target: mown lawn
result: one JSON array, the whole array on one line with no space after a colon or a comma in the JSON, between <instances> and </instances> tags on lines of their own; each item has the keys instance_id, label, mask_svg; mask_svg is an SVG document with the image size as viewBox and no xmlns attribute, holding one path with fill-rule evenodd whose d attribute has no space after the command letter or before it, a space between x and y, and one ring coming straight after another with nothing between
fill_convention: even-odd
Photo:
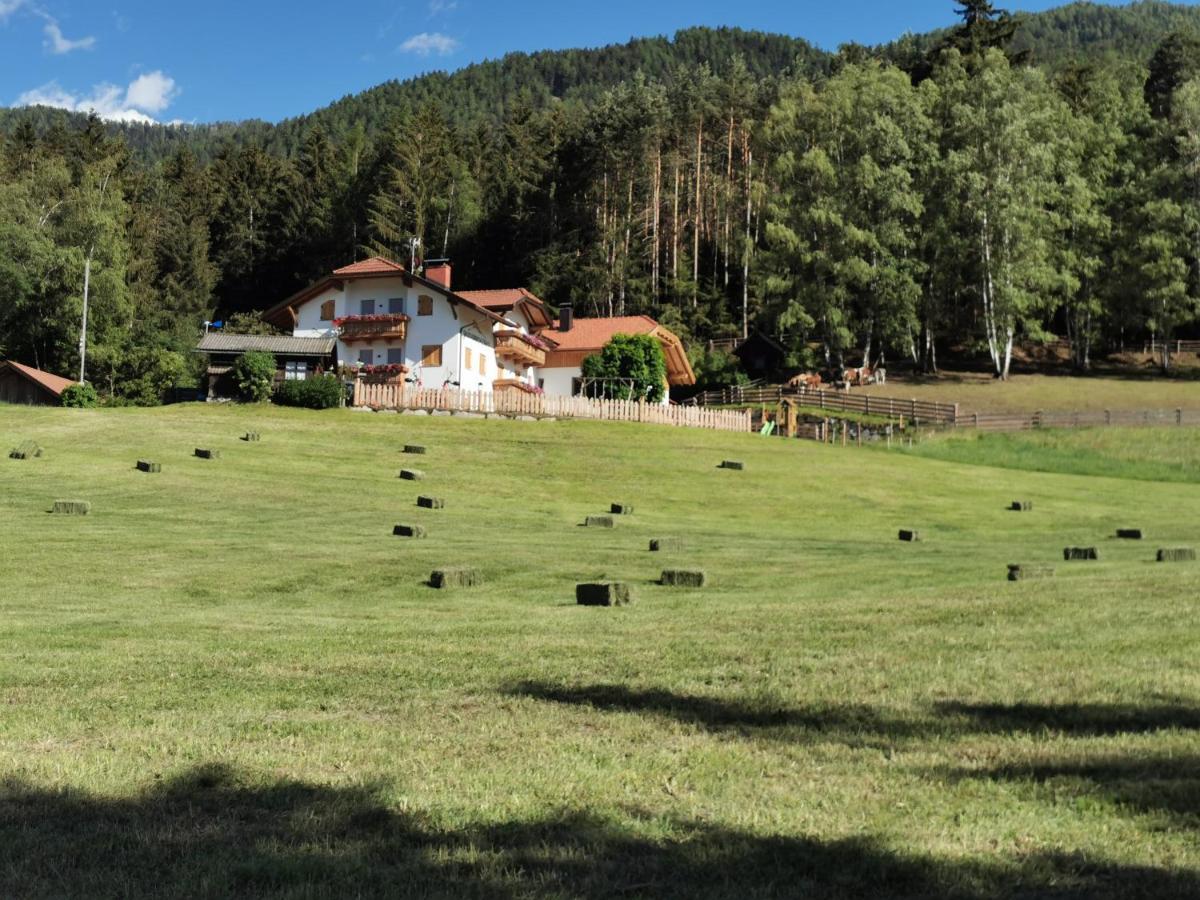
<instances>
[{"instance_id":1,"label":"mown lawn","mask_svg":"<svg viewBox=\"0 0 1200 900\"><path fill-rule=\"evenodd\" d=\"M853 389L855 393L915 399L930 402L959 403L961 413L1031 413L1035 411L1089 411L1141 409L1200 409L1200 380L1191 375L1194 369L1180 371L1191 377L1164 379L1150 377L1151 373L1126 377L1079 377L1068 375L1014 375L1006 382L998 381L986 374L948 371L935 378L893 377L885 384Z\"/></svg>"},{"instance_id":2,"label":"mown lawn","mask_svg":"<svg viewBox=\"0 0 1200 900\"><path fill-rule=\"evenodd\" d=\"M1200 893L1200 565L1151 563L1157 546L1200 546L1200 485L1034 472L740 435L599 423L526 423L187 405L143 412L0 409L0 450L32 438L47 448L42 460L0 460L0 642L0 896L535 897L1193 897ZM1006 563L1055 561L1065 545L1099 546L1101 562L1064 565L1050 582L1005 582ZM576 607L573 584L602 577L634 581L639 602L621 610ZM487 587L439 593L423 583L435 566L480 565ZM676 591L651 584L664 565L706 568L709 588ZM636 505L610 532L576 525L614 501ZM67 519L45 513L55 498L90 499L93 515ZM681 535L689 549L660 559L648 539ZM428 525L424 542L391 537L398 521ZM1110 539L1118 526L1147 529L1143 543ZM445 497L446 510L416 509L417 493ZM420 483L399 481L398 469L414 465L427 473ZM923 543L899 544L898 527L920 528ZM162 462L161 475L134 471L138 457ZM1034 500L1033 513L1006 512L1012 499ZM427 444L426 457L402 456L402 443ZM220 448L221 460L199 461L192 448ZM745 460L744 473L716 469L727 458Z\"/></svg>"}]
</instances>

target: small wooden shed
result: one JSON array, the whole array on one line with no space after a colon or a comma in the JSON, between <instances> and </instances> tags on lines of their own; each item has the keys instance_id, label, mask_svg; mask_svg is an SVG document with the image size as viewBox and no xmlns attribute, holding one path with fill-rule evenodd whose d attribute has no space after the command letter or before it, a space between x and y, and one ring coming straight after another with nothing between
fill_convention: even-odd
<instances>
[{"instance_id":1,"label":"small wooden shed","mask_svg":"<svg viewBox=\"0 0 1200 900\"><path fill-rule=\"evenodd\" d=\"M18 404L60 406L60 398L63 391L76 382L69 379L9 360L0 362L0 402Z\"/></svg>"}]
</instances>

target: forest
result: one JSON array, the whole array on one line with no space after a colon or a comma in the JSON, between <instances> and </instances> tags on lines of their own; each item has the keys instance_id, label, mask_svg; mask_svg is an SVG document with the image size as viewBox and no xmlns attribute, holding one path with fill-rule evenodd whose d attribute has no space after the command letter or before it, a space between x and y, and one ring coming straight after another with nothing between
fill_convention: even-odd
<instances>
[{"instance_id":1,"label":"forest","mask_svg":"<svg viewBox=\"0 0 1200 900\"><path fill-rule=\"evenodd\" d=\"M717 384L743 378L731 356L707 349L709 340L761 332L781 342L795 368L883 362L936 372L939 352L974 355L1007 378L1016 342L1066 337L1079 370L1113 348L1196 334L1200 304L1200 34L1195 10L1156 2L1117 8L1078 4L1035 16L1013 16L985 0L962 0L954 28L873 48L850 44L829 55L796 38L705 28L601 50L524 55L373 89L301 119L198 127L122 126L43 108L0 112L0 355L72 377L79 376L83 303L87 295L86 376L112 403L153 403L197 375L194 345L206 320L223 319L231 329L260 329L255 313L339 265L376 253L408 263L410 238L419 237L427 257L450 257L459 289L526 286L555 306L570 300L582 315L650 314L686 338L702 383Z\"/></svg>"}]
</instances>

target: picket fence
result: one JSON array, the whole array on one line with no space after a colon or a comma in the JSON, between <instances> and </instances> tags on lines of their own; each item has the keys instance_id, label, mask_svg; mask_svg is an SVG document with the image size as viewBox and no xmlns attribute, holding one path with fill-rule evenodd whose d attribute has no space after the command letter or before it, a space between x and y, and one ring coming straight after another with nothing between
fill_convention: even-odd
<instances>
[{"instance_id":1,"label":"picket fence","mask_svg":"<svg viewBox=\"0 0 1200 900\"><path fill-rule=\"evenodd\" d=\"M749 432L751 417L749 410L718 410L695 407L671 406L628 400L611 400L526 393L522 391L465 391L457 389L422 389L396 383L368 383L359 378L354 385L353 406L373 409L441 411L541 418L574 418L633 422L736 432Z\"/></svg>"}]
</instances>

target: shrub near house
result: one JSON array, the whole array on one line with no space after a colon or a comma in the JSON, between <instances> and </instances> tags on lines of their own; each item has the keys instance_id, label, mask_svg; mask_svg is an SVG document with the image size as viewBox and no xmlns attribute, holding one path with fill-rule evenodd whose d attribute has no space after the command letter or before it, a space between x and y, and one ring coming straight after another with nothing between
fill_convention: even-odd
<instances>
[{"instance_id":1,"label":"shrub near house","mask_svg":"<svg viewBox=\"0 0 1200 900\"><path fill-rule=\"evenodd\" d=\"M284 381L277 386L272 399L276 404L284 406L302 407L312 409L326 409L338 407L344 394L343 384L337 376L326 374L303 380Z\"/></svg>"}]
</instances>

